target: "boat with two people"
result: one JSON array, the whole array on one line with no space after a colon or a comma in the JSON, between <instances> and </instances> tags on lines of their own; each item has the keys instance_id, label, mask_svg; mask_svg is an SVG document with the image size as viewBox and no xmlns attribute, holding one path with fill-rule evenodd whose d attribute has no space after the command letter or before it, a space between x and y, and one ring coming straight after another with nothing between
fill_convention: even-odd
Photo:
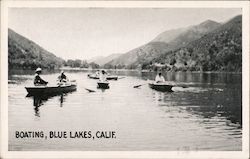
<instances>
[{"instance_id":1,"label":"boat with two people","mask_svg":"<svg viewBox=\"0 0 250 159\"><path fill-rule=\"evenodd\" d=\"M100 79L100 75L103 73L101 72L100 72L98 69L96 73L88 74L88 76L87 74L88 78L95 79ZM118 76L112 75L110 75L105 71L106 75L107 75L106 78L108 80L118 80ZM104 70L102 70L103 72Z\"/></svg>"},{"instance_id":2,"label":"boat with two people","mask_svg":"<svg viewBox=\"0 0 250 159\"><path fill-rule=\"evenodd\" d=\"M76 90L76 86L77 86L75 82L71 81L73 82L69 82L53 86L43 85L33 86L29 86L25 87L25 88L30 96L37 95L49 95L47 96L52 95L59 94L71 92Z\"/></svg>"},{"instance_id":3,"label":"boat with two people","mask_svg":"<svg viewBox=\"0 0 250 159\"><path fill-rule=\"evenodd\" d=\"M61 74L59 77L57 85L53 85L49 86L47 81L43 80L40 76L41 72L42 74L42 70L41 68L37 68L36 71L36 73L34 81L34 86L26 86L25 88L27 91L28 92L28 96L41 95L52 95L66 93L71 92L76 90L77 85L75 80L69 81L68 80L64 73L65 72L61 72Z\"/></svg>"}]
</instances>

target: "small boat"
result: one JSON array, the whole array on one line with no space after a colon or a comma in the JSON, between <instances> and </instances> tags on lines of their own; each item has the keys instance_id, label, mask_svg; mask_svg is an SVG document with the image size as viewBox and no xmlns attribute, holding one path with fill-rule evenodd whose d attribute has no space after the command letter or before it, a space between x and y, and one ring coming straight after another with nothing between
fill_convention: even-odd
<instances>
[{"instance_id":1,"label":"small boat","mask_svg":"<svg viewBox=\"0 0 250 159\"><path fill-rule=\"evenodd\" d=\"M108 76L105 78L108 80L118 80L118 76L110 76L112 75ZM92 79L99 79L99 76L92 74L88 74L87 76Z\"/></svg>"},{"instance_id":2,"label":"small boat","mask_svg":"<svg viewBox=\"0 0 250 159\"><path fill-rule=\"evenodd\" d=\"M118 80L118 76L107 76L107 80Z\"/></svg>"},{"instance_id":3,"label":"small boat","mask_svg":"<svg viewBox=\"0 0 250 159\"><path fill-rule=\"evenodd\" d=\"M151 88L158 91L165 92L173 92L172 89L173 85L172 85L165 83L159 83L152 82L148 83L150 88Z\"/></svg>"},{"instance_id":4,"label":"small boat","mask_svg":"<svg viewBox=\"0 0 250 159\"><path fill-rule=\"evenodd\" d=\"M98 85L97 88L106 89L110 88L109 87L109 83L107 82L97 82Z\"/></svg>"},{"instance_id":5,"label":"small boat","mask_svg":"<svg viewBox=\"0 0 250 159\"><path fill-rule=\"evenodd\" d=\"M74 83L68 83L64 84L56 86L35 86L25 87L27 91L29 96L38 95L53 95L58 94L71 92L76 90L76 84Z\"/></svg>"},{"instance_id":6,"label":"small boat","mask_svg":"<svg viewBox=\"0 0 250 159\"><path fill-rule=\"evenodd\" d=\"M88 74L87 76L92 79L98 79L100 78L96 75L92 74Z\"/></svg>"}]
</instances>

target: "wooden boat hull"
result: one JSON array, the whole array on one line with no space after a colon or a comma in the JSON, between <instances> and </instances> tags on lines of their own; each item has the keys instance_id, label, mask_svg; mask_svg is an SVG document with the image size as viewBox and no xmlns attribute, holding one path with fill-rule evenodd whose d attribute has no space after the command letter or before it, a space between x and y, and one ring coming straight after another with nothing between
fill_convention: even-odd
<instances>
[{"instance_id":1,"label":"wooden boat hull","mask_svg":"<svg viewBox=\"0 0 250 159\"><path fill-rule=\"evenodd\" d=\"M107 80L118 80L118 76L107 76ZM94 75L88 74L87 76L92 79L99 79L99 77Z\"/></svg>"},{"instance_id":2,"label":"wooden boat hull","mask_svg":"<svg viewBox=\"0 0 250 159\"><path fill-rule=\"evenodd\" d=\"M35 95L52 95L66 93L71 92L76 90L76 84L72 84L68 85L54 86L53 87L43 86L37 86L25 87L27 91L30 96Z\"/></svg>"},{"instance_id":3,"label":"wooden boat hull","mask_svg":"<svg viewBox=\"0 0 250 159\"><path fill-rule=\"evenodd\" d=\"M99 79L99 77L89 74L87 76L92 79Z\"/></svg>"},{"instance_id":4,"label":"wooden boat hull","mask_svg":"<svg viewBox=\"0 0 250 159\"><path fill-rule=\"evenodd\" d=\"M107 82L100 82L96 83L98 84L97 88L106 89L110 88L109 87L109 83Z\"/></svg>"},{"instance_id":5,"label":"wooden boat hull","mask_svg":"<svg viewBox=\"0 0 250 159\"><path fill-rule=\"evenodd\" d=\"M163 92L173 92L172 89L173 85L170 85L162 83L149 83L149 87L155 90Z\"/></svg>"},{"instance_id":6,"label":"wooden boat hull","mask_svg":"<svg viewBox=\"0 0 250 159\"><path fill-rule=\"evenodd\" d=\"M109 76L108 75L107 80L118 80L118 77L116 76Z\"/></svg>"}]
</instances>

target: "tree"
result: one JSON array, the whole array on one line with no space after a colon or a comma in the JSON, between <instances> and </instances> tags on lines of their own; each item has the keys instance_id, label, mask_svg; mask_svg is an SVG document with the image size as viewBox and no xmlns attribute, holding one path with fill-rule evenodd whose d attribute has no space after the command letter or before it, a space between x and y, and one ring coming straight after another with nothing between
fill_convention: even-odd
<instances>
[{"instance_id":1,"label":"tree","mask_svg":"<svg viewBox=\"0 0 250 159\"><path fill-rule=\"evenodd\" d=\"M97 64L93 62L92 62L88 65L93 69L98 69L100 66Z\"/></svg>"}]
</instances>

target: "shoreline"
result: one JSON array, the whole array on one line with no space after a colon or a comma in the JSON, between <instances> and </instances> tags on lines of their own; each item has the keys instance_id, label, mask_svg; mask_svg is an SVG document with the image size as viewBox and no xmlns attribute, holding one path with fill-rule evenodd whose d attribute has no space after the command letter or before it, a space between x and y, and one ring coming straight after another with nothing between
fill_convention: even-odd
<instances>
[{"instance_id":1,"label":"shoreline","mask_svg":"<svg viewBox=\"0 0 250 159\"><path fill-rule=\"evenodd\" d=\"M158 71L143 70L135 69L105 69L101 68L97 69L85 68L80 68L76 67L78 68L61 67L61 68L58 69L60 70L64 70L68 71L72 70L81 71L92 71L101 70L118 71L131 71L145 73L153 73ZM242 72L236 72L220 71L161 71L163 72L180 73L202 73L209 74L216 73L220 73L237 74L242 74Z\"/></svg>"},{"instance_id":2,"label":"shoreline","mask_svg":"<svg viewBox=\"0 0 250 159\"><path fill-rule=\"evenodd\" d=\"M219 71L162 71L160 72L173 73L197 73L202 74L200 73L209 74L220 74L218 73L225 74L242 74L242 72L237 72ZM87 68L82 68L78 67L74 68L66 67L60 67L62 68L50 69L43 69L45 73L46 72L55 72L63 70L66 71L93 71L102 70L101 68L97 69ZM157 71L144 70L134 69L102 69L105 70L114 72L116 71L123 72L127 71L132 72L149 73L156 73ZM30 69L16 68L13 69L8 69L8 71L9 73L13 71L30 71L32 74L34 70Z\"/></svg>"}]
</instances>

